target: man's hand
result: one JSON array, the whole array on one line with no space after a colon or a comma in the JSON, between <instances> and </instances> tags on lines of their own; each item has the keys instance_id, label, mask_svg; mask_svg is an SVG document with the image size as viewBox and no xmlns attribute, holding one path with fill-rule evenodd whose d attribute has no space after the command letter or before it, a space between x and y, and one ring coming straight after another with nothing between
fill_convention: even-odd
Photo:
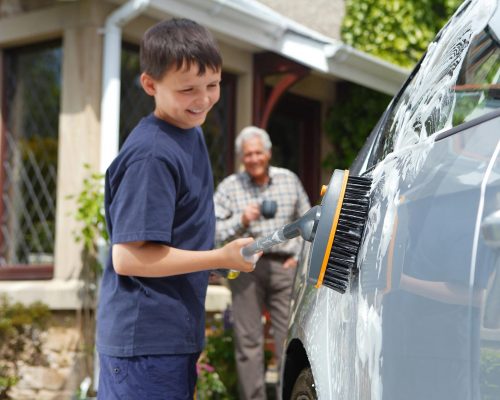
<instances>
[{"instance_id":1,"label":"man's hand","mask_svg":"<svg viewBox=\"0 0 500 400\"><path fill-rule=\"evenodd\" d=\"M297 266L298 262L298 261L296 257L292 256L285 260L285 261L283 264L283 268L287 269L291 268L295 268Z\"/></svg>"},{"instance_id":2,"label":"man's hand","mask_svg":"<svg viewBox=\"0 0 500 400\"><path fill-rule=\"evenodd\" d=\"M246 227L248 227L251 222L260 218L260 208L258 204L254 203L247 205L243 212L241 220L242 224Z\"/></svg>"}]
</instances>

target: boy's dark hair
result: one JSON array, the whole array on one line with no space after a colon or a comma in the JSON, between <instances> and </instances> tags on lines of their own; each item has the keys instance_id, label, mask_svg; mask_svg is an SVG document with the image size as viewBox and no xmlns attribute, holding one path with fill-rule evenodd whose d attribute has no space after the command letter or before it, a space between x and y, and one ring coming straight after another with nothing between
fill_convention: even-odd
<instances>
[{"instance_id":1,"label":"boy's dark hair","mask_svg":"<svg viewBox=\"0 0 500 400\"><path fill-rule=\"evenodd\" d=\"M198 75L203 75L207 67L215 71L220 70L222 66L222 58L215 39L207 29L192 20L174 18L159 23L153 26L146 31L142 39L140 49L140 62L141 70L149 75L154 79L160 80L169 69L175 67L178 71L185 63L188 68L194 64L198 66Z\"/></svg>"}]
</instances>

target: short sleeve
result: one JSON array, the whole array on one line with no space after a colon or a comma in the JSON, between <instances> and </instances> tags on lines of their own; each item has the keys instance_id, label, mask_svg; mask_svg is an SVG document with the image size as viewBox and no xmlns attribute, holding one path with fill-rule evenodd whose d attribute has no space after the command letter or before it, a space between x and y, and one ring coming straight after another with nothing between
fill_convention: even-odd
<instances>
[{"instance_id":1,"label":"short sleeve","mask_svg":"<svg viewBox=\"0 0 500 400\"><path fill-rule=\"evenodd\" d=\"M153 157L149 157L135 162L126 168L122 178L114 191L110 206L110 219L113 229L111 240L112 244L137 241L155 241L170 244L172 236L172 228L175 209L176 190L175 181L171 171L165 163Z\"/></svg>"}]
</instances>

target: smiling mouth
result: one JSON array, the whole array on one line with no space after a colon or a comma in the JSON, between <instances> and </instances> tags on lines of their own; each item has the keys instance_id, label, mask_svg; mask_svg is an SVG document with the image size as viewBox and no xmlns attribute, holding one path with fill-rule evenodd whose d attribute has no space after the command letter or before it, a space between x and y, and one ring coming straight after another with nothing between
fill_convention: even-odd
<instances>
[{"instance_id":1,"label":"smiling mouth","mask_svg":"<svg viewBox=\"0 0 500 400\"><path fill-rule=\"evenodd\" d=\"M206 111L204 110L192 109L188 109L188 111L189 113L197 115L202 114Z\"/></svg>"}]
</instances>

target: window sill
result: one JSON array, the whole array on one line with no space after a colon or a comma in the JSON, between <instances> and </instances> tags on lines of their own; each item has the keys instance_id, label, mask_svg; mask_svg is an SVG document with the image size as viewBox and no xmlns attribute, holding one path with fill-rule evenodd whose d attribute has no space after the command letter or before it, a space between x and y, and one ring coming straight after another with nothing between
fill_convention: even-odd
<instances>
[{"instance_id":1,"label":"window sill","mask_svg":"<svg viewBox=\"0 0 500 400\"><path fill-rule=\"evenodd\" d=\"M80 280L62 280L54 279L48 281L36 280L0 281L0 293L7 295L10 301L28 304L36 301L40 301L47 305L53 310L74 310L82 308L82 303L80 294L83 288L84 282ZM221 285L209 285L205 305L206 311L211 312L223 312L231 302L231 293L229 289Z\"/></svg>"},{"instance_id":2,"label":"window sill","mask_svg":"<svg viewBox=\"0 0 500 400\"><path fill-rule=\"evenodd\" d=\"M50 309L57 310L75 310L81 308L82 304L80 295L83 285L83 281L77 280L61 280L55 279L53 280L32 280L0 281L0 293L7 295L8 299L13 302L20 302L24 304L29 304L36 301L40 301L49 306Z\"/></svg>"},{"instance_id":3,"label":"window sill","mask_svg":"<svg viewBox=\"0 0 500 400\"><path fill-rule=\"evenodd\" d=\"M12 266L0 267L0 281L3 280L49 280L53 278L53 265L22 265L18 266Z\"/></svg>"}]
</instances>

